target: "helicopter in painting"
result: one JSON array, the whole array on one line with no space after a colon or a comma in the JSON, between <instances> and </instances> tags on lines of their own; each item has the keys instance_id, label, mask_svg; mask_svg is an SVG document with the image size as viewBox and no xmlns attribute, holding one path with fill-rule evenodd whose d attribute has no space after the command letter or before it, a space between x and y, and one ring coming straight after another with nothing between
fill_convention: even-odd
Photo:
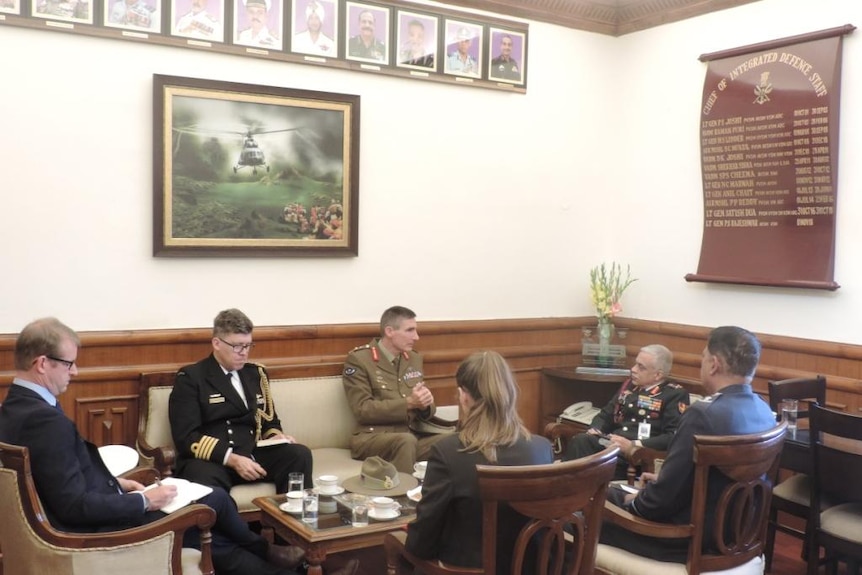
<instances>
[{"instance_id":1,"label":"helicopter in painting","mask_svg":"<svg viewBox=\"0 0 862 575\"><path fill-rule=\"evenodd\" d=\"M252 174L256 175L259 167L269 172L270 168L266 161L265 153L256 140L255 136L300 130L300 127L271 130L265 130L260 127L248 126L245 131L203 129L195 125L173 129L180 134L177 140L176 149L179 149L179 140L182 134L211 135L234 135L242 138L242 146L236 162L233 166L233 172L237 173L243 168L251 168Z\"/></svg>"},{"instance_id":2,"label":"helicopter in painting","mask_svg":"<svg viewBox=\"0 0 862 575\"><path fill-rule=\"evenodd\" d=\"M233 168L234 174L244 167L251 167L253 174L257 174L257 170L258 166L262 166L268 173L270 168L265 159L265 155L253 136L258 135L294 131L300 128L292 128L266 131L253 129L249 128L243 137L243 142L239 157Z\"/></svg>"}]
</instances>

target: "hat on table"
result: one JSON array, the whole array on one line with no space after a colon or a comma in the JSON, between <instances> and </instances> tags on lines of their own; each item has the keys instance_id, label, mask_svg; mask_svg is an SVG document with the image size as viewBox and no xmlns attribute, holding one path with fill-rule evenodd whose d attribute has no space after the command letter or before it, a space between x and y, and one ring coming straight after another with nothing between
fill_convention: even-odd
<instances>
[{"instance_id":1,"label":"hat on table","mask_svg":"<svg viewBox=\"0 0 862 575\"><path fill-rule=\"evenodd\" d=\"M406 494L411 489L418 485L418 480L408 473L398 472L392 464L378 456L368 457L363 463L360 474L344 480L343 486L346 491L372 496L397 496Z\"/></svg>"}]
</instances>

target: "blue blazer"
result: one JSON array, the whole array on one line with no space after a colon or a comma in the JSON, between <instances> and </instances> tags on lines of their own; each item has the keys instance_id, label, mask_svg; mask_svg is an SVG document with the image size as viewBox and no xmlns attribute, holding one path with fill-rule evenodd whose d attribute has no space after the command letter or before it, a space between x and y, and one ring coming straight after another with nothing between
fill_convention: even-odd
<instances>
[{"instance_id":1,"label":"blue blazer","mask_svg":"<svg viewBox=\"0 0 862 575\"><path fill-rule=\"evenodd\" d=\"M96 446L81 437L72 421L61 411L27 388L13 384L0 410L0 441L27 447L30 453L31 468L36 488L52 526L63 531L80 532L112 531L146 523L144 502L140 494L123 494L116 479L109 471L98 453Z\"/></svg>"}]
</instances>

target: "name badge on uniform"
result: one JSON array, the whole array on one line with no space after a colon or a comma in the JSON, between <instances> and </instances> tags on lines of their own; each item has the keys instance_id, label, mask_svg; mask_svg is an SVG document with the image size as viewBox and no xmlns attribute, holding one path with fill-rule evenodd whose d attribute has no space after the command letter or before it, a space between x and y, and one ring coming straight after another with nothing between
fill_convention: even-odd
<instances>
[{"instance_id":1,"label":"name badge on uniform","mask_svg":"<svg viewBox=\"0 0 862 575\"><path fill-rule=\"evenodd\" d=\"M637 439L640 440L646 439L650 437L651 424L646 422L642 422L638 424L638 428Z\"/></svg>"},{"instance_id":2,"label":"name badge on uniform","mask_svg":"<svg viewBox=\"0 0 862 575\"><path fill-rule=\"evenodd\" d=\"M220 394L213 394L209 396L209 404L223 403L225 400L224 396Z\"/></svg>"}]
</instances>

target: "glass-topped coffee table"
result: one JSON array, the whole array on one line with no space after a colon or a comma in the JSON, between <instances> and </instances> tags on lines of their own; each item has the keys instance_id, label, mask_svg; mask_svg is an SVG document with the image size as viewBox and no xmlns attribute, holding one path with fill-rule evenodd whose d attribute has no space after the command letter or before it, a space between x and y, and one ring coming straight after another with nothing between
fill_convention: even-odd
<instances>
[{"instance_id":1,"label":"glass-topped coffee table","mask_svg":"<svg viewBox=\"0 0 862 575\"><path fill-rule=\"evenodd\" d=\"M392 531L401 529L415 518L415 503L406 496L395 498L401 506L401 514L394 519L381 521L371 518L367 527L353 527L351 523L351 510L345 498L334 496L338 509L333 513L320 513L317 522L313 524L304 523L299 516L283 511L278 506L287 500L284 495L255 498L252 502L261 509L261 526L272 528L281 538L294 545L302 547L306 553L306 560L309 564L308 575L323 575L322 566L327 554L381 545L385 534Z\"/></svg>"}]
</instances>

